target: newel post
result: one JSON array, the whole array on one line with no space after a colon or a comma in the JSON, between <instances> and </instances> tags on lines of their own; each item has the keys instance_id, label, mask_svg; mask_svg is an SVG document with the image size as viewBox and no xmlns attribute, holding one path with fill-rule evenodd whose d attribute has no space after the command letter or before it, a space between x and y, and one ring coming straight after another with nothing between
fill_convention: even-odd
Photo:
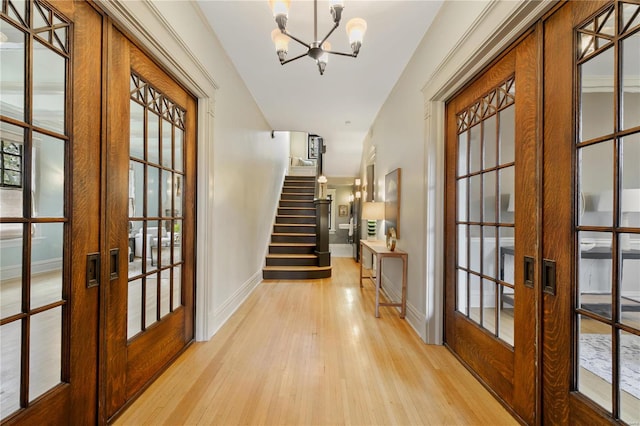
<instances>
[{"instance_id":1,"label":"newel post","mask_svg":"<svg viewBox=\"0 0 640 426\"><path fill-rule=\"evenodd\" d=\"M330 199L316 199L314 202L316 210L316 246L315 253L318 258L318 266L330 266L331 262L329 247L329 209Z\"/></svg>"}]
</instances>

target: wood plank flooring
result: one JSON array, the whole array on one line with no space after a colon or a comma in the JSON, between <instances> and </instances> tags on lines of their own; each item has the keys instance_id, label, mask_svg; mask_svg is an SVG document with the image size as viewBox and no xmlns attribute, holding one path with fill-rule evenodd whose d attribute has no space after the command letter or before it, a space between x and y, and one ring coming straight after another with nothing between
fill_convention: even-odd
<instances>
[{"instance_id":1,"label":"wood plank flooring","mask_svg":"<svg viewBox=\"0 0 640 426\"><path fill-rule=\"evenodd\" d=\"M334 273L331 279L292 282L282 281L264 281L214 337L210 341L194 344L136 401L115 421L115 425L206 425L210 424L231 425L246 424L331 425L338 424L371 425L518 424L503 408L444 347L425 345L394 308L381 308L381 319L374 318L374 290L370 284L359 290L358 264L349 258L333 258Z\"/></svg>"}]
</instances>

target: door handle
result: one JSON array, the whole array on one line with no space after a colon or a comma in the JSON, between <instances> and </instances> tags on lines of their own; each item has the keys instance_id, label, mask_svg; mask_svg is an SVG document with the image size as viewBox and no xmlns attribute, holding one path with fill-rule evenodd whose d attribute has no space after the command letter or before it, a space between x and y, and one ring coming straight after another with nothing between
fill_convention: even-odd
<instances>
[{"instance_id":1,"label":"door handle","mask_svg":"<svg viewBox=\"0 0 640 426\"><path fill-rule=\"evenodd\" d=\"M552 295L556 295L556 262L552 260L544 259L543 262L542 276L542 280L543 292Z\"/></svg>"},{"instance_id":2,"label":"door handle","mask_svg":"<svg viewBox=\"0 0 640 426\"><path fill-rule=\"evenodd\" d=\"M118 279L119 275L119 248L115 248L110 250L109 261L110 259L110 280Z\"/></svg>"},{"instance_id":3,"label":"door handle","mask_svg":"<svg viewBox=\"0 0 640 426\"><path fill-rule=\"evenodd\" d=\"M524 285L530 288L534 288L534 269L535 261L533 257L528 256L524 256Z\"/></svg>"},{"instance_id":4,"label":"door handle","mask_svg":"<svg viewBox=\"0 0 640 426\"><path fill-rule=\"evenodd\" d=\"M87 288L99 286L100 276L100 253L90 253L87 255L86 274L86 284Z\"/></svg>"}]
</instances>

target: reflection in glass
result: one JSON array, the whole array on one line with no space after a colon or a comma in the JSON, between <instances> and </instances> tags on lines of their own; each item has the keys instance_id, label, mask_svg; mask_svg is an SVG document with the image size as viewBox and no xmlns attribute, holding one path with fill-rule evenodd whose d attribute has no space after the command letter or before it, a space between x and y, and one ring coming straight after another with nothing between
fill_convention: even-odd
<instances>
[{"instance_id":1,"label":"reflection in glass","mask_svg":"<svg viewBox=\"0 0 640 426\"><path fill-rule=\"evenodd\" d=\"M155 271L158 267L157 256L158 258L158 242L165 237L165 231L159 225L159 221L147 221L146 236L145 240L146 244L146 259L147 259L145 272Z\"/></svg>"},{"instance_id":2,"label":"reflection in glass","mask_svg":"<svg viewBox=\"0 0 640 426\"><path fill-rule=\"evenodd\" d=\"M514 251L515 245L514 232L514 228L508 227L499 227L499 252L500 250L499 278L507 283L514 284Z\"/></svg>"},{"instance_id":3,"label":"reflection in glass","mask_svg":"<svg viewBox=\"0 0 640 426\"><path fill-rule=\"evenodd\" d=\"M640 330L640 301L637 299L640 294L640 279L638 279L637 257L634 257L634 253L633 249L638 250L637 248L640 243L640 235L636 234L627 234L623 233L619 235L620 240L618 257L619 261L620 275L620 288L619 292L620 314L621 322Z\"/></svg>"},{"instance_id":4,"label":"reflection in glass","mask_svg":"<svg viewBox=\"0 0 640 426\"><path fill-rule=\"evenodd\" d=\"M160 189L159 181L159 177L160 169L155 167L149 166L147 168L148 177L147 175L147 189L146 193L147 199L147 208L146 217L159 217L159 196L158 192Z\"/></svg>"},{"instance_id":5,"label":"reflection in glass","mask_svg":"<svg viewBox=\"0 0 640 426\"><path fill-rule=\"evenodd\" d=\"M33 143L34 147L33 154L33 158L34 178L32 182L33 202L34 204L32 209L34 217L64 217L65 141L42 134L34 132Z\"/></svg>"},{"instance_id":6,"label":"reflection in glass","mask_svg":"<svg viewBox=\"0 0 640 426\"><path fill-rule=\"evenodd\" d=\"M2 223L0 226L0 234L9 238L0 239L0 252L3 254L0 257L0 318L6 318L12 315L22 312L22 257L23 241L22 236L23 224L18 224Z\"/></svg>"},{"instance_id":7,"label":"reflection in glass","mask_svg":"<svg viewBox=\"0 0 640 426\"><path fill-rule=\"evenodd\" d=\"M481 247L480 242L480 238L481 226L475 225L469 225L470 235L470 245L469 243L470 251L470 270L480 273L481 256L480 251Z\"/></svg>"},{"instance_id":8,"label":"reflection in glass","mask_svg":"<svg viewBox=\"0 0 640 426\"><path fill-rule=\"evenodd\" d=\"M501 200L500 207L500 215L499 222L509 224L514 223L515 201L515 166L510 166L499 170L499 199ZM506 202L502 202L503 199Z\"/></svg>"},{"instance_id":9,"label":"reflection in glass","mask_svg":"<svg viewBox=\"0 0 640 426\"><path fill-rule=\"evenodd\" d=\"M130 157L144 160L144 107L133 100L130 100Z\"/></svg>"},{"instance_id":10,"label":"reflection in glass","mask_svg":"<svg viewBox=\"0 0 640 426\"><path fill-rule=\"evenodd\" d=\"M158 316L157 307L157 290L158 292L157 274L148 275L145 280L145 327L147 328L154 323L158 321L157 314Z\"/></svg>"},{"instance_id":11,"label":"reflection in glass","mask_svg":"<svg viewBox=\"0 0 640 426\"><path fill-rule=\"evenodd\" d=\"M63 223L41 223L34 225L36 229L32 244L31 267L31 308L39 307L62 299L62 294Z\"/></svg>"},{"instance_id":12,"label":"reflection in glass","mask_svg":"<svg viewBox=\"0 0 640 426\"><path fill-rule=\"evenodd\" d=\"M495 210L496 200L496 174L495 170L490 172L487 172L482 175L483 179L483 222L497 222L496 214Z\"/></svg>"},{"instance_id":13,"label":"reflection in glass","mask_svg":"<svg viewBox=\"0 0 640 426\"><path fill-rule=\"evenodd\" d=\"M457 242L458 250L457 265L463 268L467 268L467 248L468 244L467 235L467 225L457 225L458 233Z\"/></svg>"},{"instance_id":14,"label":"reflection in glass","mask_svg":"<svg viewBox=\"0 0 640 426\"><path fill-rule=\"evenodd\" d=\"M172 153L173 149L172 142L172 124L166 120L162 118L162 165L165 167L172 168Z\"/></svg>"},{"instance_id":15,"label":"reflection in glass","mask_svg":"<svg viewBox=\"0 0 640 426\"><path fill-rule=\"evenodd\" d=\"M170 289L171 269L166 269L161 272L160 299L160 317L162 318L170 312Z\"/></svg>"},{"instance_id":16,"label":"reflection in glass","mask_svg":"<svg viewBox=\"0 0 640 426\"><path fill-rule=\"evenodd\" d=\"M481 212L482 206L481 193L482 175L476 175L469 178L470 182L469 195L469 222L481 222Z\"/></svg>"},{"instance_id":17,"label":"reflection in glass","mask_svg":"<svg viewBox=\"0 0 640 426\"><path fill-rule=\"evenodd\" d=\"M134 336L142 330L141 316L142 284L142 279L137 279L128 283L128 299L127 322L127 340Z\"/></svg>"},{"instance_id":18,"label":"reflection in glass","mask_svg":"<svg viewBox=\"0 0 640 426\"><path fill-rule=\"evenodd\" d=\"M133 199L133 213L132 217L144 217L144 198L145 194L144 187L144 164L134 161L130 161L130 168L129 179L133 181L129 183L129 190L130 192L129 197Z\"/></svg>"},{"instance_id":19,"label":"reflection in glass","mask_svg":"<svg viewBox=\"0 0 640 426\"><path fill-rule=\"evenodd\" d=\"M159 134L160 119L159 116L150 110L147 110L147 160L152 163L159 164L160 147Z\"/></svg>"},{"instance_id":20,"label":"reflection in glass","mask_svg":"<svg viewBox=\"0 0 640 426\"><path fill-rule=\"evenodd\" d=\"M614 48L608 48L580 65L579 70L581 75L580 86L580 126L579 141L585 141L610 134L614 131Z\"/></svg>"},{"instance_id":21,"label":"reflection in glass","mask_svg":"<svg viewBox=\"0 0 640 426\"><path fill-rule=\"evenodd\" d=\"M13 385L2 386L2 392L0 392L0 418L4 418L15 411L20 408L20 373L21 369L20 350L16 350L21 347L21 336L22 332L21 321L13 321L13 322L0 326L0 358L2 361L2 368L0 368L0 383Z\"/></svg>"},{"instance_id":22,"label":"reflection in glass","mask_svg":"<svg viewBox=\"0 0 640 426\"><path fill-rule=\"evenodd\" d=\"M483 316L482 323L483 327L495 334L495 307L496 285L495 283L489 280L484 279L482 288L483 294Z\"/></svg>"},{"instance_id":23,"label":"reflection in glass","mask_svg":"<svg viewBox=\"0 0 640 426\"><path fill-rule=\"evenodd\" d=\"M468 273L462 270L458 270L457 293L457 310L463 314L468 315L467 302L467 285Z\"/></svg>"},{"instance_id":24,"label":"reflection in glass","mask_svg":"<svg viewBox=\"0 0 640 426\"><path fill-rule=\"evenodd\" d=\"M612 234L603 232L587 232L581 231L579 235L580 257L578 263L578 282L580 307L607 318L611 318L612 308L611 294L612 290L612 258L611 248Z\"/></svg>"},{"instance_id":25,"label":"reflection in glass","mask_svg":"<svg viewBox=\"0 0 640 426\"><path fill-rule=\"evenodd\" d=\"M505 286L500 285L501 296L499 306L499 316L498 337L512 346L514 345L514 322L515 300L515 294L513 289Z\"/></svg>"},{"instance_id":26,"label":"reflection in glass","mask_svg":"<svg viewBox=\"0 0 640 426\"><path fill-rule=\"evenodd\" d=\"M585 196L585 211L580 217L580 225L612 226L613 222L613 156L614 148L612 140L579 148L579 192Z\"/></svg>"},{"instance_id":27,"label":"reflection in glass","mask_svg":"<svg viewBox=\"0 0 640 426\"><path fill-rule=\"evenodd\" d=\"M183 147L184 131L178 128L175 128L174 135L175 138L174 143L174 169L181 172L184 170L183 157Z\"/></svg>"},{"instance_id":28,"label":"reflection in glass","mask_svg":"<svg viewBox=\"0 0 640 426\"><path fill-rule=\"evenodd\" d=\"M62 337L62 307L57 307L32 316L30 320L29 341L29 401L32 401L56 385L61 381Z\"/></svg>"},{"instance_id":29,"label":"reflection in glass","mask_svg":"<svg viewBox=\"0 0 640 426\"><path fill-rule=\"evenodd\" d=\"M612 392L612 343L611 339L612 331L610 326L584 316L578 315L579 327L578 354L580 367L578 373L578 390L585 395L603 407L607 411L611 412L612 402L611 398Z\"/></svg>"},{"instance_id":30,"label":"reflection in glass","mask_svg":"<svg viewBox=\"0 0 640 426\"><path fill-rule=\"evenodd\" d=\"M504 109L499 112L499 155L500 153L499 164L502 165L513 162L515 158L515 103L507 108Z\"/></svg>"},{"instance_id":31,"label":"reflection in glass","mask_svg":"<svg viewBox=\"0 0 640 426\"><path fill-rule=\"evenodd\" d=\"M173 223L174 230L173 239L173 263L177 263L182 261L182 237L181 239L182 231L182 220L174 220Z\"/></svg>"},{"instance_id":32,"label":"reflection in glass","mask_svg":"<svg viewBox=\"0 0 640 426\"><path fill-rule=\"evenodd\" d=\"M181 276L182 269L180 265L178 265L172 268L173 272L173 293L172 310L176 309L182 305L182 274Z\"/></svg>"},{"instance_id":33,"label":"reflection in glass","mask_svg":"<svg viewBox=\"0 0 640 426\"><path fill-rule=\"evenodd\" d=\"M481 168L481 157L482 153L481 148L481 125L476 125L470 129L469 152L469 173L473 173L479 171Z\"/></svg>"},{"instance_id":34,"label":"reflection in glass","mask_svg":"<svg viewBox=\"0 0 640 426\"><path fill-rule=\"evenodd\" d=\"M640 157L640 133L636 133L622 138L622 163L621 184L622 188L621 201L621 211L620 222L623 227L640 227L640 168L638 164Z\"/></svg>"},{"instance_id":35,"label":"reflection in glass","mask_svg":"<svg viewBox=\"0 0 640 426\"><path fill-rule=\"evenodd\" d=\"M622 41L622 57L623 55L622 70L622 129L629 129L640 125L640 55L637 53L640 52L640 33L636 33Z\"/></svg>"},{"instance_id":36,"label":"reflection in glass","mask_svg":"<svg viewBox=\"0 0 640 426\"><path fill-rule=\"evenodd\" d=\"M458 176L467 175L467 140L468 134L466 131L458 136Z\"/></svg>"},{"instance_id":37,"label":"reflection in glass","mask_svg":"<svg viewBox=\"0 0 640 426\"><path fill-rule=\"evenodd\" d=\"M0 106L1 114L24 122L25 88L25 34L0 18L0 34L3 34L8 39L0 44L0 87Z\"/></svg>"},{"instance_id":38,"label":"reflection in glass","mask_svg":"<svg viewBox=\"0 0 640 426\"><path fill-rule=\"evenodd\" d=\"M469 318L479 324L481 323L480 314L480 300L481 294L480 283L481 281L479 276L474 274L469 274L469 291L470 295L469 304Z\"/></svg>"},{"instance_id":39,"label":"reflection in glass","mask_svg":"<svg viewBox=\"0 0 640 426\"><path fill-rule=\"evenodd\" d=\"M182 216L182 198L184 182L184 176L174 173L174 192L173 190L174 196L174 211L173 216Z\"/></svg>"},{"instance_id":40,"label":"reflection in glass","mask_svg":"<svg viewBox=\"0 0 640 426\"><path fill-rule=\"evenodd\" d=\"M465 178L458 180L457 194L458 200L457 199L458 215L458 221L467 221L467 192L468 178Z\"/></svg>"},{"instance_id":41,"label":"reflection in glass","mask_svg":"<svg viewBox=\"0 0 640 426\"><path fill-rule=\"evenodd\" d=\"M496 228L492 226L483 226L482 230L483 232L482 240L483 248L483 275L494 278L496 278Z\"/></svg>"},{"instance_id":42,"label":"reflection in glass","mask_svg":"<svg viewBox=\"0 0 640 426\"><path fill-rule=\"evenodd\" d=\"M637 384L640 383L640 371L638 368L638 354L640 351L640 337L620 330L620 389L621 393L620 398L621 403L620 418L628 424L640 424L640 392L638 392Z\"/></svg>"},{"instance_id":43,"label":"reflection in glass","mask_svg":"<svg viewBox=\"0 0 640 426\"><path fill-rule=\"evenodd\" d=\"M483 168L486 169L491 168L496 166L496 127L497 115L494 115L487 119L483 123L483 136L484 140L483 149L483 157L484 161L483 164Z\"/></svg>"},{"instance_id":44,"label":"reflection in glass","mask_svg":"<svg viewBox=\"0 0 640 426\"><path fill-rule=\"evenodd\" d=\"M172 211L172 197L173 193L172 188L172 184L173 180L171 172L162 169L161 174L161 196L162 200L161 211L163 217L169 217L173 216Z\"/></svg>"},{"instance_id":45,"label":"reflection in glass","mask_svg":"<svg viewBox=\"0 0 640 426\"><path fill-rule=\"evenodd\" d=\"M33 44L33 79L32 112L34 125L63 134L65 130L65 94L66 72L66 59L36 40Z\"/></svg>"}]
</instances>

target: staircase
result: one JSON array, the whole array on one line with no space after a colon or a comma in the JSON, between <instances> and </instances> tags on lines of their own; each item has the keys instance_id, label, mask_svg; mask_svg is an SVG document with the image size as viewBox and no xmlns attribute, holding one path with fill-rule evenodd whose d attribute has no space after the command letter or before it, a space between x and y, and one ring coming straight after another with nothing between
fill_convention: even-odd
<instances>
[{"instance_id":1,"label":"staircase","mask_svg":"<svg viewBox=\"0 0 640 426\"><path fill-rule=\"evenodd\" d=\"M263 269L263 279L290 280L302 280L326 278L331 277L331 266L318 267L318 257L315 253L316 249L316 209L314 203L315 177L295 176L286 176L285 179L269 248L269 253L266 258L266 265Z\"/></svg>"}]
</instances>

